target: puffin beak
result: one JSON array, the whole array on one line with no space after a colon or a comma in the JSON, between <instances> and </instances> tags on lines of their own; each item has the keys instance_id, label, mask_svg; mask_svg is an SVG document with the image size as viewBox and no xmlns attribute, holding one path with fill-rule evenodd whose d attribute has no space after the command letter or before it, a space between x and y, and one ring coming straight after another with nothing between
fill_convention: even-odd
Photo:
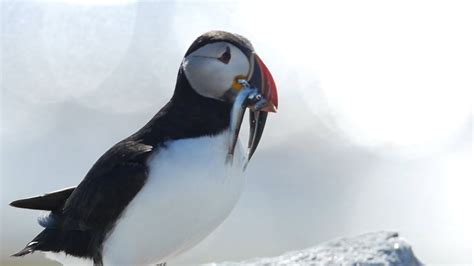
<instances>
[{"instance_id":1,"label":"puffin beak","mask_svg":"<svg viewBox=\"0 0 474 266\"><path fill-rule=\"evenodd\" d=\"M262 95L267 101L267 105L263 107L260 111L269 112L274 112L276 113L278 105L278 100L277 89L273 78L270 72L266 66L257 54L253 54L253 70L249 82L251 85L256 87Z\"/></svg>"},{"instance_id":2,"label":"puffin beak","mask_svg":"<svg viewBox=\"0 0 474 266\"><path fill-rule=\"evenodd\" d=\"M232 110L231 121L231 141L227 158L227 162L232 162L235 147L243 118L246 108L250 109L249 119L250 121L250 132L248 144L247 159L244 166L244 170L256 150L262 136L266 121L268 112L276 112L278 105L278 99L276 85L270 72L264 63L256 54L252 54L251 61L251 72L249 80L241 80L240 82L243 87L236 96Z\"/></svg>"},{"instance_id":3,"label":"puffin beak","mask_svg":"<svg viewBox=\"0 0 474 266\"><path fill-rule=\"evenodd\" d=\"M258 88L263 97L267 100L267 104L260 109L250 110L249 118L250 126L250 132L248 146L247 163L248 163L256 150L262 136L266 121L268 112L274 112L276 113L278 105L278 96L275 82L269 70L257 54L254 54L254 69L249 82Z\"/></svg>"}]
</instances>

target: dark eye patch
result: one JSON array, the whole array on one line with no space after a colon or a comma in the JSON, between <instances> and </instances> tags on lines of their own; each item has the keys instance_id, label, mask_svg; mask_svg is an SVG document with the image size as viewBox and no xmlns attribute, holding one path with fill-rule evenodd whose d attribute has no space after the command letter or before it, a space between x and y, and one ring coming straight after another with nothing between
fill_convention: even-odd
<instances>
[{"instance_id":1,"label":"dark eye patch","mask_svg":"<svg viewBox=\"0 0 474 266\"><path fill-rule=\"evenodd\" d=\"M231 52L229 47L227 45L226 51L217 59L219 60L225 64L228 64L231 58Z\"/></svg>"}]
</instances>

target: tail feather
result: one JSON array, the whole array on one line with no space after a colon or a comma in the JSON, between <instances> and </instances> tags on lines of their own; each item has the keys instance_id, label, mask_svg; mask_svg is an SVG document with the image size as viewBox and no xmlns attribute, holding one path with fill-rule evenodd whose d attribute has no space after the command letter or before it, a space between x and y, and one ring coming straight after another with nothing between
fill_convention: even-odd
<instances>
[{"instance_id":1,"label":"tail feather","mask_svg":"<svg viewBox=\"0 0 474 266\"><path fill-rule=\"evenodd\" d=\"M38 247L39 242L35 241L31 241L27 246L20 251L10 256L15 257L20 257L29 254L33 253L36 249L37 245Z\"/></svg>"},{"instance_id":2,"label":"tail feather","mask_svg":"<svg viewBox=\"0 0 474 266\"><path fill-rule=\"evenodd\" d=\"M29 242L27 246L11 256L18 257L23 256L38 251L42 251L59 252L63 251L67 254L78 257L91 258L95 258L99 249L95 242L94 236L98 236L89 232L74 230L65 231L57 228L45 228L42 232L37 235L33 240Z\"/></svg>"},{"instance_id":3,"label":"tail feather","mask_svg":"<svg viewBox=\"0 0 474 266\"><path fill-rule=\"evenodd\" d=\"M10 256L17 257L23 256L29 254L30 254L38 250L45 251L52 251L57 252L60 250L53 248L55 247L49 247L51 243L55 243L59 236L58 231L54 229L50 229L46 228L31 241L20 251Z\"/></svg>"},{"instance_id":4,"label":"tail feather","mask_svg":"<svg viewBox=\"0 0 474 266\"><path fill-rule=\"evenodd\" d=\"M20 251L16 253L11 255L13 257L20 257L34 252L34 248L25 247L25 248Z\"/></svg>"}]
</instances>

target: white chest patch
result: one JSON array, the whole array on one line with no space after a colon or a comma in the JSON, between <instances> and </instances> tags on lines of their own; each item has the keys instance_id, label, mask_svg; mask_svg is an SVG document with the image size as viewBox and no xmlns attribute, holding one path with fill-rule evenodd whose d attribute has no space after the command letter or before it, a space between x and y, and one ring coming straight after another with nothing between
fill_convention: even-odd
<instances>
[{"instance_id":1,"label":"white chest patch","mask_svg":"<svg viewBox=\"0 0 474 266\"><path fill-rule=\"evenodd\" d=\"M233 167L225 163L229 138L229 133L225 132L217 136L188 139L169 142L165 148L161 148L157 153L152 155L148 161L150 169L149 176L146 184L125 210L108 239L104 242L103 256L105 265L145 265L163 262L194 246L212 232L229 214L235 205L243 189L244 179L242 173L243 152L239 144L236 148Z\"/></svg>"}]
</instances>

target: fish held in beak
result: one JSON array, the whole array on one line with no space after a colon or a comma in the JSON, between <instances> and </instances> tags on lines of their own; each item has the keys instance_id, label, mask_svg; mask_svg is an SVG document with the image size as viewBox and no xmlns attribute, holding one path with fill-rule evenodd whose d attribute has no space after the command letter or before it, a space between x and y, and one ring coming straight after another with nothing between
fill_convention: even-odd
<instances>
[{"instance_id":1,"label":"fish held in beak","mask_svg":"<svg viewBox=\"0 0 474 266\"><path fill-rule=\"evenodd\" d=\"M235 148L238 138L242 122L247 108L251 106L257 108L261 106L266 104L266 101L261 95L255 87L251 87L247 82L243 80L238 80L243 86L234 101L231 112L230 131L231 132L230 137L229 149L228 152L226 162L232 164Z\"/></svg>"},{"instance_id":2,"label":"fish held in beak","mask_svg":"<svg viewBox=\"0 0 474 266\"><path fill-rule=\"evenodd\" d=\"M244 164L243 170L245 170L256 149L262 137L267 117L269 112L276 112L278 105L278 98L276 86L273 78L269 70L257 54L253 53L250 58L251 62L251 72L248 80L240 77L237 81L242 87L235 98L231 113L231 131L229 147L226 162L232 164L234 152L244 115L247 108L250 109L249 119L250 125L250 130L247 153L247 157Z\"/></svg>"},{"instance_id":3,"label":"fish held in beak","mask_svg":"<svg viewBox=\"0 0 474 266\"><path fill-rule=\"evenodd\" d=\"M228 154L227 153L226 163L232 164L235 149L244 115L247 108L249 108L250 112L249 116L250 122L250 132L248 146L247 157L244 163L243 171L245 170L249 162L257 147L263 133L268 112L267 110L275 111L276 109L272 107L276 106L261 94L262 90L252 86L245 80L241 80L237 81L242 85L242 88L236 97L231 112L231 124L230 129L231 133ZM272 109L268 109L270 105Z\"/></svg>"}]
</instances>

